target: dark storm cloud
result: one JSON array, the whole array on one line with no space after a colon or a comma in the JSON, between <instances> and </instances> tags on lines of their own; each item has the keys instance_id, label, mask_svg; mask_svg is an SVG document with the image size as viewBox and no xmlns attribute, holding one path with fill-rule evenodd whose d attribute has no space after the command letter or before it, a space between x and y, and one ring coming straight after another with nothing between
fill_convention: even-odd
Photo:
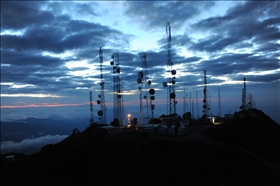
<instances>
[{"instance_id":1,"label":"dark storm cloud","mask_svg":"<svg viewBox=\"0 0 280 186\"><path fill-rule=\"evenodd\" d=\"M163 28L162 27L166 22L171 21L173 27L181 27L183 23L184 23L195 16L199 15L202 11L206 11L216 4L213 2L198 2L194 3L191 1L186 2L184 1L161 1L163 2L155 1L141 1L143 2L135 1L127 1L126 4L127 11L124 13L134 21L142 22L141 27L145 29L153 29L157 27Z\"/></svg>"},{"instance_id":2,"label":"dark storm cloud","mask_svg":"<svg viewBox=\"0 0 280 186\"><path fill-rule=\"evenodd\" d=\"M54 19L54 16L49 12L43 11L38 9L41 5L42 2L36 1L29 2L27 1L22 2L18 1L17 2L9 1L4 1L2 2L1 3L1 29L13 29L11 30L20 29L25 29L26 27L30 27L38 24L42 24L42 25L46 24Z\"/></svg>"},{"instance_id":3,"label":"dark storm cloud","mask_svg":"<svg viewBox=\"0 0 280 186\"><path fill-rule=\"evenodd\" d=\"M48 25L41 25L37 27L33 27L26 30L22 36L8 35L4 35L1 37L2 41L2 47L9 49L14 49L20 51L39 51L48 51L56 53L61 53L67 50L76 49L80 49L84 47L90 46L94 48L98 48L106 44L114 44L115 41L119 42L119 44L124 46L130 44L126 42L122 42L122 37L125 37L120 31L113 30L108 27L97 24L91 23L84 21L74 21L70 20L66 23L58 23L63 25L58 26L50 24Z\"/></svg>"},{"instance_id":4,"label":"dark storm cloud","mask_svg":"<svg viewBox=\"0 0 280 186\"><path fill-rule=\"evenodd\" d=\"M31 65L40 66L48 66L57 67L64 64L65 60L63 60L60 58L53 57L49 56L43 56L39 54L28 52L20 52L8 50L2 50L1 53L1 63L3 64L7 64L21 66Z\"/></svg>"},{"instance_id":5,"label":"dark storm cloud","mask_svg":"<svg viewBox=\"0 0 280 186\"><path fill-rule=\"evenodd\" d=\"M66 50L86 48L90 46L93 48L108 45L115 45L116 43L120 46L128 46L130 41L126 38L130 38L132 36L125 35L121 32L102 25L80 20L72 20L70 15L62 14L57 15L53 12L40 9L40 8L49 5L46 3L34 3L34 5L30 3L26 3L4 2L1 9L2 13L2 20L3 20L1 28L3 30L21 31L22 35L12 35L8 33L1 35L2 47L8 49L12 49L20 51L47 51L57 53L61 53ZM67 5L72 7L78 13L85 8L85 4L65 3L62 5ZM91 6L89 6L84 10L91 15L95 15Z\"/></svg>"},{"instance_id":6,"label":"dark storm cloud","mask_svg":"<svg viewBox=\"0 0 280 186\"><path fill-rule=\"evenodd\" d=\"M234 54L227 54L222 56L215 59L211 59L202 61L197 67L201 69L207 69L208 72L212 75L220 75L231 74L233 75L239 72L260 71L277 69L279 66L278 61L280 61L276 58L267 58L264 56L257 56L253 54L236 54L232 53ZM271 77L275 77L277 76L273 76Z\"/></svg>"},{"instance_id":7,"label":"dark storm cloud","mask_svg":"<svg viewBox=\"0 0 280 186\"><path fill-rule=\"evenodd\" d=\"M189 49L194 50L210 52L214 52L223 50L226 47L235 43L239 41L239 40L240 39L231 37L227 38L221 38L221 36L219 35L214 35L207 37L198 41L198 43L192 45Z\"/></svg>"},{"instance_id":8,"label":"dark storm cloud","mask_svg":"<svg viewBox=\"0 0 280 186\"><path fill-rule=\"evenodd\" d=\"M246 2L237 5L231 8L227 11L226 15L222 16L212 17L202 20L192 25L193 29L202 31L215 33L215 35L212 35L207 38L202 39L190 47L190 49L194 50L211 52L220 51L227 47L231 45L237 44L239 42L244 42L244 40L251 40L260 46L268 42L274 42L280 37L279 28L280 19L279 16L279 9L280 5L279 2Z\"/></svg>"}]
</instances>

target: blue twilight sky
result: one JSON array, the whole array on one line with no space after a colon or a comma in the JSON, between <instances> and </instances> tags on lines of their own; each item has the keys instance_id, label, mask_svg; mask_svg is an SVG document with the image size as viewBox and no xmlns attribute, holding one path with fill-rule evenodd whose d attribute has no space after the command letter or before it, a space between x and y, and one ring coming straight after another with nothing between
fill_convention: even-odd
<instances>
[{"instance_id":1,"label":"blue twilight sky","mask_svg":"<svg viewBox=\"0 0 280 186\"><path fill-rule=\"evenodd\" d=\"M119 52L120 61L124 107L125 114L130 113L139 118L139 95L137 79L138 73L141 68L141 55L145 52L147 56L148 72L152 82L151 87L155 89L155 118L166 113L166 88L162 87L162 82L166 81L167 57L167 46L166 23L170 21L172 37L171 41L173 68L177 71L175 88L177 97L177 113L183 115L183 105L184 89L189 98L194 100L194 116L202 116L203 78L203 70L207 70L208 93L211 98L211 113L216 116L218 109L218 92L220 88L222 114L231 113L239 111L243 85L243 78L247 77L247 93L251 93L254 97L256 108L262 110L280 124L279 114L280 32L280 1L259 2L241 1L111 1L35 1L26 2L1 1L1 120L21 119L30 116L42 118L55 115L64 118L90 117L89 102L89 91L93 90L94 110L94 116L96 121L99 107L96 103L100 89L99 58L98 53L99 47L103 48L104 58L103 69L105 85L105 97L108 114L107 121L112 121L112 102L113 79L111 62L111 53ZM198 91L198 109L196 109L196 91Z\"/></svg>"}]
</instances>

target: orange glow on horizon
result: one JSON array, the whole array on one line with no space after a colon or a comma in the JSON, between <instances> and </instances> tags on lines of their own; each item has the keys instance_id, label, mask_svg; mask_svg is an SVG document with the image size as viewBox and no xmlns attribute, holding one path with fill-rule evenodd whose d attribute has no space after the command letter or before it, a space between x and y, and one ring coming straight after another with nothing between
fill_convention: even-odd
<instances>
[{"instance_id":1,"label":"orange glow on horizon","mask_svg":"<svg viewBox=\"0 0 280 186\"><path fill-rule=\"evenodd\" d=\"M31 108L46 107L57 107L72 106L77 106L88 105L85 103L72 104L68 104L52 103L43 103L39 104L31 104L15 105L1 105L0 108L3 109L7 109L22 108Z\"/></svg>"}]
</instances>

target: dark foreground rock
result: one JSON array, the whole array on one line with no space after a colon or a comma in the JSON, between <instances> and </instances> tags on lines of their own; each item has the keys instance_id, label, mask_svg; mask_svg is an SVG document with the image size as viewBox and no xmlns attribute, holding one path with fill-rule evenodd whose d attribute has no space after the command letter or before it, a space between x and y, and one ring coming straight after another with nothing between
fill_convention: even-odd
<instances>
[{"instance_id":1,"label":"dark foreground rock","mask_svg":"<svg viewBox=\"0 0 280 186\"><path fill-rule=\"evenodd\" d=\"M13 162L1 162L1 186L14 185L81 185L100 185L117 186L132 185L136 186L175 185L214 185L219 186L262 185L280 185L279 140L280 134L278 125L271 125L266 123L262 125L258 123L256 127L252 126L253 122L247 126L245 120L239 120L237 125L229 124L217 126L198 126L194 132L184 136L142 136L138 134L106 135L90 136L84 132L68 138L58 144L45 146L40 152Z\"/></svg>"}]
</instances>

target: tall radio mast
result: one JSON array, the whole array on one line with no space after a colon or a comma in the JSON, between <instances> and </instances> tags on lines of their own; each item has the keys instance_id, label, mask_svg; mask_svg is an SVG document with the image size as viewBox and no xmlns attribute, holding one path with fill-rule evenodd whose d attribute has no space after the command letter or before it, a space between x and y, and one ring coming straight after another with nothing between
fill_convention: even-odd
<instances>
[{"instance_id":1,"label":"tall radio mast","mask_svg":"<svg viewBox=\"0 0 280 186\"><path fill-rule=\"evenodd\" d=\"M155 107L152 103L152 100L156 99L154 95L155 91L154 89L150 89L151 81L148 76L147 65L146 54L144 53L142 57L142 70L138 73L138 77L137 82L141 85L139 86L140 96L140 125L143 124L148 124L149 120L152 119L153 119L153 111ZM143 102L144 100L144 104Z\"/></svg>"},{"instance_id":2,"label":"tall radio mast","mask_svg":"<svg viewBox=\"0 0 280 186\"><path fill-rule=\"evenodd\" d=\"M122 125L123 123L123 105L121 89L120 69L119 62L119 53L115 53L111 55L112 60L110 64L113 66L113 95L114 119L118 119L120 124Z\"/></svg>"},{"instance_id":3,"label":"tall radio mast","mask_svg":"<svg viewBox=\"0 0 280 186\"><path fill-rule=\"evenodd\" d=\"M168 52L168 59L167 64L169 68L169 69L167 72L171 73L168 78L167 82L163 82L163 86L166 87L167 87L167 112L171 118L171 115L176 114L176 97L174 85L175 84L175 80L176 70L173 70L172 68L173 62L172 64L171 46L171 30L170 23L169 21L166 25L167 42Z\"/></svg>"},{"instance_id":4,"label":"tall radio mast","mask_svg":"<svg viewBox=\"0 0 280 186\"><path fill-rule=\"evenodd\" d=\"M100 95L99 93L98 98L101 100L97 100L97 102L100 106L100 110L98 111L98 115L100 118L101 125L102 124L107 124L106 117L106 112L105 101L104 86L105 82L104 82L102 69L103 61L103 52L101 46L99 50L100 66Z\"/></svg>"}]
</instances>

